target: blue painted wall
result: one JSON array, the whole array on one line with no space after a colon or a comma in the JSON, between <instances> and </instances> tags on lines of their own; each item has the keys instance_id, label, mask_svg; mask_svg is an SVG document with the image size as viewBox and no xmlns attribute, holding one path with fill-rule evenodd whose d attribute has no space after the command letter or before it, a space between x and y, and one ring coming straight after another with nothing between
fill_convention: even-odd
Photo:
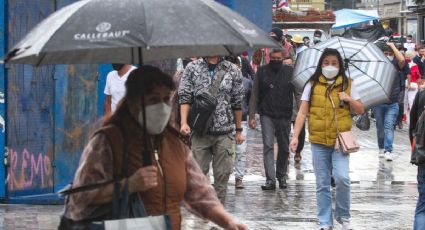
<instances>
[{"instance_id":1,"label":"blue painted wall","mask_svg":"<svg viewBox=\"0 0 425 230\"><path fill-rule=\"evenodd\" d=\"M237 12L251 21L262 29L266 32L270 31L272 27L272 0L215 0L227 6Z\"/></svg>"},{"instance_id":2,"label":"blue painted wall","mask_svg":"<svg viewBox=\"0 0 425 230\"><path fill-rule=\"evenodd\" d=\"M59 190L72 181L84 148L94 130L100 123L98 116L98 95L97 91L98 87L98 65L57 65L55 69L55 101L54 105L55 109L54 124L55 124L54 135L54 186L54 192ZM57 10L61 8L76 1L77 0L56 0L56 4Z\"/></svg>"},{"instance_id":3,"label":"blue painted wall","mask_svg":"<svg viewBox=\"0 0 425 230\"><path fill-rule=\"evenodd\" d=\"M5 88L6 82L5 69L4 65L0 65L0 162L4 159L5 151L3 151L5 148L5 130L6 126L5 121L6 120L5 113L6 109L5 108ZM5 0L0 0L0 56L3 57L5 53L7 45L6 44L6 31L7 27L6 20L6 9ZM6 192L5 183L0 179L0 199L5 198ZM0 177L1 178L5 178L5 171L6 169L4 164L0 163Z\"/></svg>"},{"instance_id":4,"label":"blue painted wall","mask_svg":"<svg viewBox=\"0 0 425 230\"><path fill-rule=\"evenodd\" d=\"M6 73L8 77L7 88L7 118L6 122L7 132L7 142L9 157L9 165L8 169L9 179L7 194L9 199L13 201L18 197L52 193L56 192L72 181L84 147L95 128L100 125L98 111L98 65L53 65L37 68L27 65L8 65ZM37 1L19 0L9 0L7 9L8 15L7 20L9 24L8 48L12 47L31 29L40 21L61 7L72 3L77 0L41 0ZM0 186L6 177L3 172L0 176ZM0 92L4 75L0 71ZM2 107L0 94L0 116ZM0 132L0 148L2 135Z\"/></svg>"},{"instance_id":5,"label":"blue painted wall","mask_svg":"<svg viewBox=\"0 0 425 230\"><path fill-rule=\"evenodd\" d=\"M6 178L4 165L0 163L0 199L6 197L16 199L22 196L32 196L56 192L72 180L83 149L92 133L101 123L100 119L103 115L103 104L104 96L103 91L107 74L111 69L110 64L104 65L53 65L37 68L27 65L14 65L0 66L0 126L5 119L5 126L0 127L0 149L7 143L9 164L7 168L9 179L6 190L4 183ZM39 22L59 8L72 3L77 0L39 0L35 1L21 0L0 0L0 6L4 6L0 15L0 55L14 45ZM244 15L253 18L260 27L265 27L267 20L259 20L254 18L260 17L262 4L257 5L256 1L246 0L250 7L235 1L231 6L244 11ZM171 74L175 72L175 59L153 63ZM3 159L4 152L0 150L0 161ZM2 101L6 96L6 104ZM1 131L6 127L6 132Z\"/></svg>"},{"instance_id":6,"label":"blue painted wall","mask_svg":"<svg viewBox=\"0 0 425 230\"><path fill-rule=\"evenodd\" d=\"M54 80L55 66L47 66L36 68L26 65L9 65L7 69L7 118L6 122L7 132L7 140L9 164L8 171L9 175L8 186L8 196L17 196L31 194L39 194L53 192L53 167L52 163L54 158L53 134L54 110ZM55 11L55 2L46 0L38 1L16 0L8 0L8 48L10 48L15 44L32 28L40 21Z\"/></svg>"}]
</instances>

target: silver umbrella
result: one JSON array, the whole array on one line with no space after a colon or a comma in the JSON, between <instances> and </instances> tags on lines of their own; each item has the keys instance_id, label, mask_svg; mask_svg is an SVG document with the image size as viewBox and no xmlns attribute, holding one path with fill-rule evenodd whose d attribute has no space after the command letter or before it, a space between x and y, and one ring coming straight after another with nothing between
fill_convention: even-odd
<instances>
[{"instance_id":1,"label":"silver umbrella","mask_svg":"<svg viewBox=\"0 0 425 230\"><path fill-rule=\"evenodd\" d=\"M342 56L347 67L346 72L347 76L355 80L357 88L365 107L369 108L375 105L382 103L389 102L389 98L391 94L393 81L396 77L398 73L393 65L383 53L375 44L364 41L343 38L336 37L318 44L300 53L297 60L292 81L297 88L303 88L306 83L315 71L324 49L329 48L337 49Z\"/></svg>"},{"instance_id":2,"label":"silver umbrella","mask_svg":"<svg viewBox=\"0 0 425 230\"><path fill-rule=\"evenodd\" d=\"M148 61L182 57L237 54L250 48L275 47L279 46L257 27L247 20L224 6L211 0L182 0L176 1L158 0L82 0L61 9L44 20L7 54L5 61L13 63L22 63L35 65L50 64L107 63L142 63Z\"/></svg>"}]
</instances>

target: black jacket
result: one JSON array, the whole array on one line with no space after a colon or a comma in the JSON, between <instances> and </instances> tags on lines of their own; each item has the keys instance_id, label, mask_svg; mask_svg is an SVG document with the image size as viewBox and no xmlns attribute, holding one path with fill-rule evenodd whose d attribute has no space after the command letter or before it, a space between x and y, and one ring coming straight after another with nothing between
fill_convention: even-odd
<instances>
[{"instance_id":1,"label":"black jacket","mask_svg":"<svg viewBox=\"0 0 425 230\"><path fill-rule=\"evenodd\" d=\"M268 64L263 66L258 69L256 78L255 79L251 97L249 114L251 120L256 111L261 115L265 115L277 119L285 118L290 119L292 114L294 93L294 87L291 82L293 72L293 68L284 64L278 72L273 72Z\"/></svg>"},{"instance_id":2,"label":"black jacket","mask_svg":"<svg viewBox=\"0 0 425 230\"><path fill-rule=\"evenodd\" d=\"M413 137L417 124L417 122L421 114L425 109L425 90L420 90L416 95L410 112L410 116L409 133L410 141L412 141Z\"/></svg>"}]
</instances>

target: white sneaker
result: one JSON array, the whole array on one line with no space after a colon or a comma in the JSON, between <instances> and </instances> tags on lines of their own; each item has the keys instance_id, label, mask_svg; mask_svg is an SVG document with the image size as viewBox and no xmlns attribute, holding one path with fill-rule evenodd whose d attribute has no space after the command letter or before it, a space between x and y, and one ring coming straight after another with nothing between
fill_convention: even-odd
<instances>
[{"instance_id":1,"label":"white sneaker","mask_svg":"<svg viewBox=\"0 0 425 230\"><path fill-rule=\"evenodd\" d=\"M351 226L349 221L343 221L342 224L342 230L353 230L353 228Z\"/></svg>"},{"instance_id":2,"label":"white sneaker","mask_svg":"<svg viewBox=\"0 0 425 230\"><path fill-rule=\"evenodd\" d=\"M392 156L391 152L385 152L385 157L386 161L392 161L393 159L392 160Z\"/></svg>"},{"instance_id":3,"label":"white sneaker","mask_svg":"<svg viewBox=\"0 0 425 230\"><path fill-rule=\"evenodd\" d=\"M385 156L384 149L379 149L379 155L378 153L379 158L384 158Z\"/></svg>"}]
</instances>

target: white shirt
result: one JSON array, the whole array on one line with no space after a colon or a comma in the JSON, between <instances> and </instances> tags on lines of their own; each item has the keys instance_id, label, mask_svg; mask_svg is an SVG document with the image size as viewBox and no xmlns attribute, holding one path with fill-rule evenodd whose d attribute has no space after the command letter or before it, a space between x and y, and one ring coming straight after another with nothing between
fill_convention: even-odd
<instances>
[{"instance_id":1,"label":"white shirt","mask_svg":"<svg viewBox=\"0 0 425 230\"><path fill-rule=\"evenodd\" d=\"M117 71L114 70L108 73L105 87L104 92L107 95L111 96L111 112L115 112L117 105L121 99L125 96L125 83L127 80L128 76L136 67L132 66L126 74L125 74L121 77L119 76Z\"/></svg>"},{"instance_id":2,"label":"white shirt","mask_svg":"<svg viewBox=\"0 0 425 230\"><path fill-rule=\"evenodd\" d=\"M301 101L305 101L309 102L310 101L310 97L311 89L312 86L310 82L308 82L305 87L301 98ZM355 81L352 81L350 96L353 100L357 100L356 101L360 99L360 96L357 90L355 83Z\"/></svg>"},{"instance_id":3,"label":"white shirt","mask_svg":"<svg viewBox=\"0 0 425 230\"><path fill-rule=\"evenodd\" d=\"M415 50L415 45L416 47L415 43L411 42L413 43L404 43L403 46L408 50L406 51L414 52Z\"/></svg>"}]
</instances>

